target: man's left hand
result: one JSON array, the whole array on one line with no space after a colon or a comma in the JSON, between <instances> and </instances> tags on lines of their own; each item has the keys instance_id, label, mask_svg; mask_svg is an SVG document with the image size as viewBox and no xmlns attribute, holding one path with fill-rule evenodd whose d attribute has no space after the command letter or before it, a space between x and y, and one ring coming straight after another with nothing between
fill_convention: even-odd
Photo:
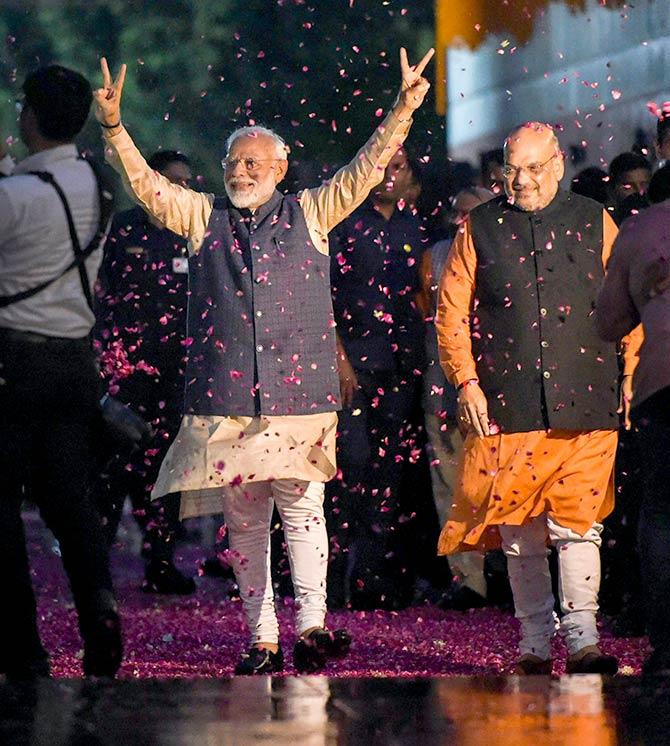
<instances>
[{"instance_id":1,"label":"man's left hand","mask_svg":"<svg viewBox=\"0 0 670 746\"><path fill-rule=\"evenodd\" d=\"M400 52L400 63L402 78L401 88L398 97L398 106L405 110L409 110L410 115L415 110L421 105L430 86L428 80L422 77L422 73L433 56L435 51L432 47L417 65L411 67L408 61L406 49L401 47Z\"/></svg>"},{"instance_id":2,"label":"man's left hand","mask_svg":"<svg viewBox=\"0 0 670 746\"><path fill-rule=\"evenodd\" d=\"M631 402L633 395L633 376L629 374L625 374L622 379L620 390L620 399L619 406L617 413L623 416L624 429L631 430L630 412Z\"/></svg>"}]
</instances>

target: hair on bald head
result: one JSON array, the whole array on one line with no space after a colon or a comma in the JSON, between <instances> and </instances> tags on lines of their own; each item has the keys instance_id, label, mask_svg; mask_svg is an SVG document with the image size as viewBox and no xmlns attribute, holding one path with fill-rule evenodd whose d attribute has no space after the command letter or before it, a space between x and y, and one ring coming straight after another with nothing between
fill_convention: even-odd
<instances>
[{"instance_id":1,"label":"hair on bald head","mask_svg":"<svg viewBox=\"0 0 670 746\"><path fill-rule=\"evenodd\" d=\"M235 141L242 137L253 137L266 136L273 139L275 150L275 156L281 160L286 160L289 149L284 140L277 133L270 129L262 126L255 125L242 127L234 130L226 140L226 153L228 154Z\"/></svg>"},{"instance_id":2,"label":"hair on bald head","mask_svg":"<svg viewBox=\"0 0 670 746\"><path fill-rule=\"evenodd\" d=\"M554 127L550 124L537 121L527 121L514 128L508 135L504 142L505 149L509 147L514 137L520 133L530 130L540 134L546 134L547 140L553 147L557 154L561 153L560 144L556 135Z\"/></svg>"}]
</instances>

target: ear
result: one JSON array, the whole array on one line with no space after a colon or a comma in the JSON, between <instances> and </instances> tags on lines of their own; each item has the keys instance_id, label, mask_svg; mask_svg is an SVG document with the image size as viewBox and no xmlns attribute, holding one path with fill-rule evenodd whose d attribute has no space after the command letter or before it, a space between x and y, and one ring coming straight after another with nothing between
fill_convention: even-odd
<instances>
[{"instance_id":1,"label":"ear","mask_svg":"<svg viewBox=\"0 0 670 746\"><path fill-rule=\"evenodd\" d=\"M554 170L556 177L559 182L563 179L565 172L565 162L564 157L561 151L554 160Z\"/></svg>"},{"instance_id":2,"label":"ear","mask_svg":"<svg viewBox=\"0 0 670 746\"><path fill-rule=\"evenodd\" d=\"M274 172L275 185L278 185L284 178L287 172L288 166L288 160L285 159L277 161Z\"/></svg>"}]
</instances>

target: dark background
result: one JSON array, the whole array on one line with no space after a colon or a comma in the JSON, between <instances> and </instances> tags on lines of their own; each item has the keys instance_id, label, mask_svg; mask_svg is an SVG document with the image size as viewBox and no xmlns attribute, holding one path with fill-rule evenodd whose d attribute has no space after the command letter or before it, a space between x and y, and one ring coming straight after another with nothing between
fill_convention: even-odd
<instances>
[{"instance_id":1,"label":"dark background","mask_svg":"<svg viewBox=\"0 0 670 746\"><path fill-rule=\"evenodd\" d=\"M433 43L434 23L432 0L156 0L16 1L0 0L0 30L3 46L0 69L0 134L3 140L18 136L14 102L26 74L39 65L56 62L83 72L95 86L100 85L99 56L106 55L114 73L122 61L128 64L123 110L124 122L145 155L161 147L180 149L192 157L200 188L220 192L222 185L220 164L225 138L235 127L254 122L275 128L289 143L294 167L286 187L312 185L336 166L348 161L380 121L378 110L387 111L395 99L400 79L398 56L400 45L408 48L410 61L417 61ZM434 88L416 119L408 144L431 172L446 165L443 119L434 112ZM101 155L100 137L92 121L82 135L80 145ZM10 151L20 159L24 150L17 142ZM432 62L426 73L435 87Z\"/></svg>"}]
</instances>

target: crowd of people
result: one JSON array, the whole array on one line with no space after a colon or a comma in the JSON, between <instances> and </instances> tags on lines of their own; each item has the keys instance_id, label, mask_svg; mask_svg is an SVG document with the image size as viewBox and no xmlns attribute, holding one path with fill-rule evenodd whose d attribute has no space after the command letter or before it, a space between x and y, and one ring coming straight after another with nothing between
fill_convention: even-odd
<instances>
[{"instance_id":1,"label":"crowd of people","mask_svg":"<svg viewBox=\"0 0 670 746\"><path fill-rule=\"evenodd\" d=\"M95 91L79 73L56 65L39 69L25 80L19 128L29 155L16 166L8 155L0 161L0 294L0 458L12 480L0 500L0 560L13 607L0 617L0 672L19 677L49 675L49 661L39 637L20 509L27 499L37 506L60 547L79 617L85 675L114 677L122 659L121 621L108 567L125 501L129 498L144 539L145 592L195 594L198 585L174 563L181 521L198 516L221 515L226 562L207 560L212 573L234 573L251 638L234 671L239 675L274 673L285 667L275 607L276 567L287 558L297 611L293 664L302 672L318 672L350 649L349 632L326 624L327 609L397 609L417 602L460 611L495 604L513 608L521 626L517 675L551 673L551 640L559 630L568 644L568 673L617 673L618 661L600 649L596 618L600 601L621 636L650 634L648 673L670 673L667 470L663 449L669 438L665 298L670 276L665 234L670 182L670 118L659 112L655 155L626 151L612 160L608 171L586 167L564 188L565 157L552 126L532 121L513 129L501 150L482 154L480 179L428 205L424 190L424 167L405 138L430 85L422 75L433 51L412 67L401 49L401 88L392 109L354 158L320 186L286 194L279 190L288 168L287 146L276 132L257 125L236 129L226 140L222 197L192 189L192 164L181 151L159 150L145 161L121 121L125 65L114 79L102 58L103 86ZM101 458L104 423L100 402L104 394L118 398L151 426L149 441ZM79 155L74 143L94 101L106 155L137 207L111 215L108 185L97 164ZM283 525L283 544L272 533L275 517Z\"/></svg>"}]
</instances>

